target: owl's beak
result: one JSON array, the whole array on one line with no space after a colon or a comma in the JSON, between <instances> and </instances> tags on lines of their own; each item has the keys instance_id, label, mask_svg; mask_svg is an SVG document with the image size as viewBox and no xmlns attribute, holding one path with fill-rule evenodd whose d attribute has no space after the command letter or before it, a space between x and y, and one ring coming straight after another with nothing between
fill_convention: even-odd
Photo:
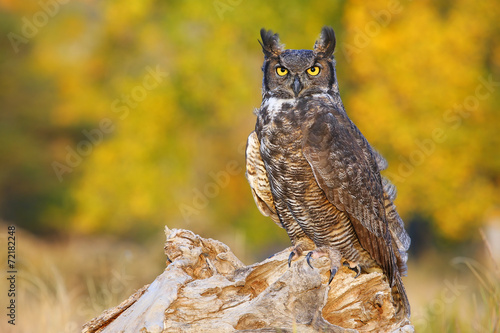
<instances>
[{"instance_id":1,"label":"owl's beak","mask_svg":"<svg viewBox=\"0 0 500 333\"><path fill-rule=\"evenodd\" d=\"M300 92L301 91L303 87L300 81L298 76L295 76L292 86L292 89L295 95L296 98Z\"/></svg>"}]
</instances>

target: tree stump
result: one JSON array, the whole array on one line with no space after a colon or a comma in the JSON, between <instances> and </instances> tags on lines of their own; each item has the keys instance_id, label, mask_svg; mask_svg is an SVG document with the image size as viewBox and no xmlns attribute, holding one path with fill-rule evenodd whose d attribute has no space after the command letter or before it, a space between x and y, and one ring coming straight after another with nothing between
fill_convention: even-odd
<instances>
[{"instance_id":1,"label":"tree stump","mask_svg":"<svg viewBox=\"0 0 500 333\"><path fill-rule=\"evenodd\" d=\"M246 267L232 252L228 246L216 240L205 239L188 230L166 228L165 252L168 258L167 267L150 285L146 285L115 308L109 309L83 326L82 333L105 332L148 332L152 333L169 332L414 332L413 327L405 317L397 313L392 303L391 289L382 273L374 272L356 277L354 272L343 266L338 272L329 286L329 261L326 257L312 260L312 269L302 257L293 262L289 268L287 261L291 249L286 249L261 262Z\"/></svg>"}]
</instances>

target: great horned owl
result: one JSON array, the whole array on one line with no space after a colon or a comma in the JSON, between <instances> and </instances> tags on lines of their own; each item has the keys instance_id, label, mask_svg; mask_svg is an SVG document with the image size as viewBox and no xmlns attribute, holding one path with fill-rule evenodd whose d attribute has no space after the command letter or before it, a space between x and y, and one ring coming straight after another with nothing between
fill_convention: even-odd
<instances>
[{"instance_id":1,"label":"great horned owl","mask_svg":"<svg viewBox=\"0 0 500 333\"><path fill-rule=\"evenodd\" d=\"M279 37L271 31L261 30L261 44L264 54L262 100L261 107L256 111L257 119L255 130L249 136L246 150L247 176L256 203L260 211L286 230L293 245L288 264L308 251L306 258L309 265L311 258L326 255L332 260L330 283L342 262L359 273L382 269L392 287L394 304L409 317L410 307L401 278L406 272L407 251L410 244L410 239L393 203L396 194L395 187L379 173L388 166L386 161L368 142L346 114L339 92L333 54L336 42L333 28L324 27L312 50L300 50L286 49L280 44Z\"/></svg>"}]
</instances>

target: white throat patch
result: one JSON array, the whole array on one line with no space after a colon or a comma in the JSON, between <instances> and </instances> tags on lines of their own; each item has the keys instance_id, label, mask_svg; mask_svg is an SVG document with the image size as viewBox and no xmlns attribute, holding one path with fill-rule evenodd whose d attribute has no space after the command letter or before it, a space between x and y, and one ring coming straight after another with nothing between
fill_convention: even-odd
<instances>
[{"instance_id":1,"label":"white throat patch","mask_svg":"<svg viewBox=\"0 0 500 333\"><path fill-rule=\"evenodd\" d=\"M293 108L296 104L297 100L295 99L284 99L273 97L268 98L263 104L263 108L265 106L270 114L276 113L282 111L282 105L286 103L291 105Z\"/></svg>"}]
</instances>

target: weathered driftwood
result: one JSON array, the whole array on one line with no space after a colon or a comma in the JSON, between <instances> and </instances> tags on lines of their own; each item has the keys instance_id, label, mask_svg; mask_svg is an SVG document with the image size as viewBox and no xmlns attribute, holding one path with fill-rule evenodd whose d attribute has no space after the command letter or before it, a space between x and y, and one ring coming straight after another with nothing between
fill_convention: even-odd
<instances>
[{"instance_id":1,"label":"weathered driftwood","mask_svg":"<svg viewBox=\"0 0 500 333\"><path fill-rule=\"evenodd\" d=\"M247 267L235 256L225 244L215 240L202 238L187 230L166 228L167 237L165 250L170 262L163 273L151 284L143 287L117 307L106 311L83 326L83 332L236 332L414 332L413 328L407 320L396 315L389 286L382 273L374 272L356 277L354 272L344 266L339 271L329 286L328 258L320 258L311 261L314 268L309 267L303 257L288 266L287 261L290 249L285 250L259 263Z\"/></svg>"}]
</instances>

